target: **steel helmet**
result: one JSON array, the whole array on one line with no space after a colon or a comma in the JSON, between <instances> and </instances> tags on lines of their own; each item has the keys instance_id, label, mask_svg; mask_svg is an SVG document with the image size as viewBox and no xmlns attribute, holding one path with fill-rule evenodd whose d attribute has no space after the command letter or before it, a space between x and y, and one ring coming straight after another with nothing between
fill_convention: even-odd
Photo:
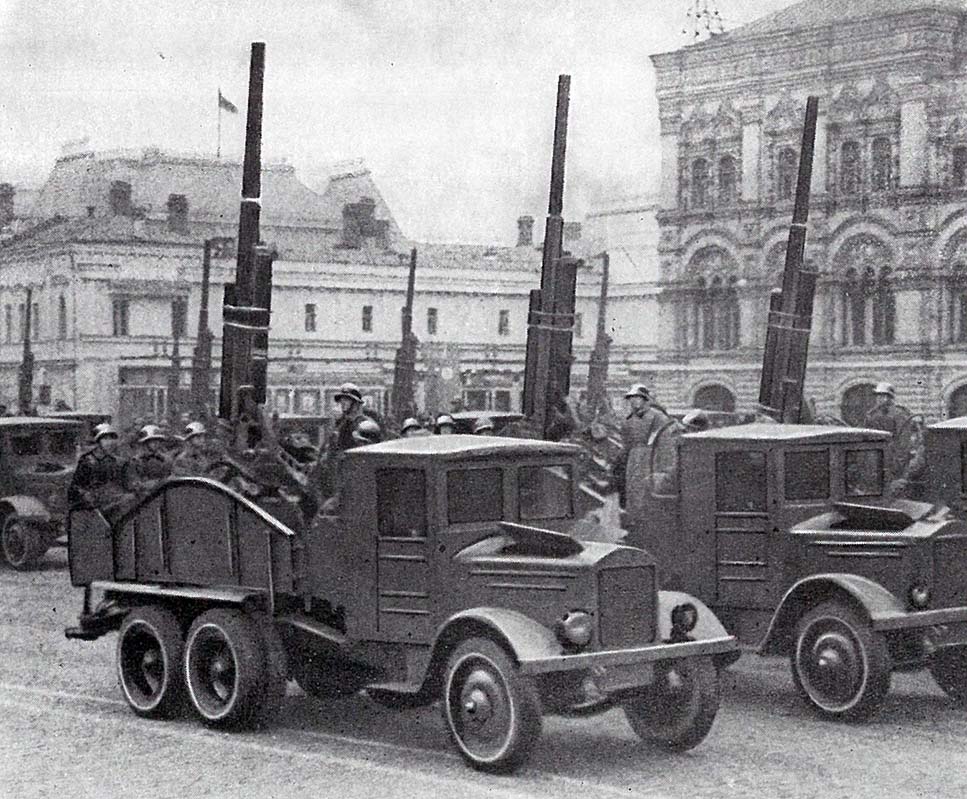
<instances>
[{"instance_id":1,"label":"steel helmet","mask_svg":"<svg viewBox=\"0 0 967 799\"><path fill-rule=\"evenodd\" d=\"M119 434L115 428L110 424L105 422L97 425L93 428L93 440L96 442L106 436L113 436L117 438Z\"/></svg>"},{"instance_id":2,"label":"steel helmet","mask_svg":"<svg viewBox=\"0 0 967 799\"><path fill-rule=\"evenodd\" d=\"M681 421L688 431L701 431L709 429L710 425L710 421L708 416L702 409L694 409L686 413Z\"/></svg>"},{"instance_id":3,"label":"steel helmet","mask_svg":"<svg viewBox=\"0 0 967 799\"><path fill-rule=\"evenodd\" d=\"M420 429L423 427L420 423L416 418L412 417L407 417L404 421L401 428L401 434L405 434L407 431L415 429Z\"/></svg>"},{"instance_id":4,"label":"steel helmet","mask_svg":"<svg viewBox=\"0 0 967 799\"><path fill-rule=\"evenodd\" d=\"M357 442L357 446L361 446L369 444L379 443L382 438L380 427L374 420L367 418L360 421L352 433L353 440Z\"/></svg>"},{"instance_id":5,"label":"steel helmet","mask_svg":"<svg viewBox=\"0 0 967 799\"><path fill-rule=\"evenodd\" d=\"M183 437L184 436L185 441L195 436L207 434L207 430L204 424L196 421L197 422L191 422L185 426Z\"/></svg>"},{"instance_id":6,"label":"steel helmet","mask_svg":"<svg viewBox=\"0 0 967 799\"><path fill-rule=\"evenodd\" d=\"M894 386L886 382L881 382L876 385L873 392L874 394L890 396L895 399L896 393Z\"/></svg>"},{"instance_id":7,"label":"steel helmet","mask_svg":"<svg viewBox=\"0 0 967 799\"><path fill-rule=\"evenodd\" d=\"M494 423L489 417L480 417L475 423L473 427L473 434L480 434L486 432L494 432Z\"/></svg>"},{"instance_id":8,"label":"steel helmet","mask_svg":"<svg viewBox=\"0 0 967 799\"><path fill-rule=\"evenodd\" d=\"M164 440L165 437L158 425L149 424L142 427L138 432L137 443L142 444L154 440Z\"/></svg>"},{"instance_id":9,"label":"steel helmet","mask_svg":"<svg viewBox=\"0 0 967 799\"><path fill-rule=\"evenodd\" d=\"M651 395L647 388L644 384L636 384L625 394L625 398L629 399L633 397L640 397L646 400L651 400Z\"/></svg>"},{"instance_id":10,"label":"steel helmet","mask_svg":"<svg viewBox=\"0 0 967 799\"><path fill-rule=\"evenodd\" d=\"M342 384L333 398L338 402L341 398L346 398L358 403L363 403L363 398L360 389L353 383L348 382Z\"/></svg>"},{"instance_id":11,"label":"steel helmet","mask_svg":"<svg viewBox=\"0 0 967 799\"><path fill-rule=\"evenodd\" d=\"M436 419L435 426L436 431L438 432L442 426L448 425L454 428L456 427L455 421L451 415L447 414L442 414Z\"/></svg>"}]
</instances>

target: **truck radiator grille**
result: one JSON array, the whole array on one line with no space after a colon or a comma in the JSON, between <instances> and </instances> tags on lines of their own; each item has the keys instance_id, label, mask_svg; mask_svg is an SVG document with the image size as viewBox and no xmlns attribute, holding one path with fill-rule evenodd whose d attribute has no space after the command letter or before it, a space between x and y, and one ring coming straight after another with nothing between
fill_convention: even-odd
<instances>
[{"instance_id":1,"label":"truck radiator grille","mask_svg":"<svg viewBox=\"0 0 967 799\"><path fill-rule=\"evenodd\" d=\"M967 536L942 536L934 541L934 582L932 593L931 607L940 608L967 604Z\"/></svg>"},{"instance_id":2,"label":"truck radiator grille","mask_svg":"<svg viewBox=\"0 0 967 799\"><path fill-rule=\"evenodd\" d=\"M655 572L653 567L623 567L602 570L598 576L599 599L599 630L601 646L606 649L638 646L651 642L655 638L656 612Z\"/></svg>"}]
</instances>

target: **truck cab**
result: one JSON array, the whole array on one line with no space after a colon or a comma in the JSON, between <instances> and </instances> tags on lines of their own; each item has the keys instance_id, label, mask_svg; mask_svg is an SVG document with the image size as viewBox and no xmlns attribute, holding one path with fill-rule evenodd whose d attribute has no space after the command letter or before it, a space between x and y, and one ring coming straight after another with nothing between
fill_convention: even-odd
<instances>
[{"instance_id":1,"label":"truck cab","mask_svg":"<svg viewBox=\"0 0 967 799\"><path fill-rule=\"evenodd\" d=\"M73 476L83 424L79 421L30 417L0 417L0 552L8 565L19 570L32 569L62 533L67 510L67 490Z\"/></svg>"},{"instance_id":2,"label":"truck cab","mask_svg":"<svg viewBox=\"0 0 967 799\"><path fill-rule=\"evenodd\" d=\"M820 712L833 717L868 716L883 701L892 668L929 666L966 656L967 626L967 526L942 506L884 498L888 434L883 431L806 425L752 424L681 435L679 442L679 471L676 491L651 492L641 518L629 521L629 539L656 555L663 587L683 589L705 601L740 640L766 654L789 654L799 690ZM939 620L956 620L938 641L932 626ZM849 633L816 638L819 623ZM956 699L964 688L937 679ZM830 699L844 684L856 688L844 697ZM834 659L824 642L841 648ZM813 618L818 609L826 614L821 622Z\"/></svg>"}]
</instances>

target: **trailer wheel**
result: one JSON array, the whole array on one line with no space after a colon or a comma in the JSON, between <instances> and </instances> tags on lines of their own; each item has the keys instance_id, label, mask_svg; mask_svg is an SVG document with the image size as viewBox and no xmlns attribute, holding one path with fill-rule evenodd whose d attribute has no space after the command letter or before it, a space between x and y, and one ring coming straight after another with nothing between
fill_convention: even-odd
<instances>
[{"instance_id":1,"label":"trailer wheel","mask_svg":"<svg viewBox=\"0 0 967 799\"><path fill-rule=\"evenodd\" d=\"M182 629L173 614L162 607L145 606L130 610L121 625L117 642L116 659L119 682L126 701L137 715L149 718L170 718L178 714L184 705L184 680L182 670L184 642Z\"/></svg>"},{"instance_id":2,"label":"trailer wheel","mask_svg":"<svg viewBox=\"0 0 967 799\"><path fill-rule=\"evenodd\" d=\"M958 704L967 706L967 647L959 646L940 650L934 657L930 665L930 672L938 686L952 699Z\"/></svg>"},{"instance_id":3,"label":"trailer wheel","mask_svg":"<svg viewBox=\"0 0 967 799\"><path fill-rule=\"evenodd\" d=\"M451 738L464 760L475 769L491 772L508 772L522 766L541 735L541 707L536 687L531 680L521 675L516 664L502 647L488 638L471 638L459 645L448 660L444 681L442 711Z\"/></svg>"},{"instance_id":4,"label":"trailer wheel","mask_svg":"<svg viewBox=\"0 0 967 799\"><path fill-rule=\"evenodd\" d=\"M191 624L186 644L185 663L185 679L192 704L205 723L213 727L230 728L242 728L255 726L261 717L267 656L256 623L239 611L216 609L204 613Z\"/></svg>"},{"instance_id":5,"label":"trailer wheel","mask_svg":"<svg viewBox=\"0 0 967 799\"><path fill-rule=\"evenodd\" d=\"M25 571L35 568L46 552L49 544L46 531L42 527L23 520L15 513L11 513L4 519L0 534L0 549L4 559L13 568L19 571Z\"/></svg>"},{"instance_id":6,"label":"trailer wheel","mask_svg":"<svg viewBox=\"0 0 967 799\"><path fill-rule=\"evenodd\" d=\"M695 747L704 740L713 725L719 706L719 684L717 671L710 657L693 657L673 660L656 665L655 682L639 691L622 705L626 719L638 737L646 742L671 751L685 751Z\"/></svg>"},{"instance_id":7,"label":"trailer wheel","mask_svg":"<svg viewBox=\"0 0 967 799\"><path fill-rule=\"evenodd\" d=\"M889 690L891 678L891 666L886 641L871 629L870 624L842 601L833 600L819 604L805 613L797 624L791 662L794 681L799 692L820 714L832 719L853 720L867 720L880 709Z\"/></svg>"}]
</instances>

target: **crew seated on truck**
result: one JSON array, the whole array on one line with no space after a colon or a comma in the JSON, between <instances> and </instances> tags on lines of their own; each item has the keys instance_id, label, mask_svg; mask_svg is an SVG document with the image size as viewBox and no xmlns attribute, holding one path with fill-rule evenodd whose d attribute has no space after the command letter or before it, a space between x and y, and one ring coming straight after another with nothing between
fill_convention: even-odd
<instances>
[{"instance_id":1,"label":"crew seated on truck","mask_svg":"<svg viewBox=\"0 0 967 799\"><path fill-rule=\"evenodd\" d=\"M119 439L118 431L111 424L101 423L94 428L94 447L80 455L68 493L68 501L71 509L99 509L110 524L131 505L135 497L130 485L127 464L116 455Z\"/></svg>"},{"instance_id":2,"label":"crew seated on truck","mask_svg":"<svg viewBox=\"0 0 967 799\"><path fill-rule=\"evenodd\" d=\"M135 492L141 495L148 493L164 479L170 475L172 470L172 463L162 449L166 438L158 426L149 424L142 427L139 432L137 440L138 452L129 463L130 474L127 482Z\"/></svg>"}]
</instances>

